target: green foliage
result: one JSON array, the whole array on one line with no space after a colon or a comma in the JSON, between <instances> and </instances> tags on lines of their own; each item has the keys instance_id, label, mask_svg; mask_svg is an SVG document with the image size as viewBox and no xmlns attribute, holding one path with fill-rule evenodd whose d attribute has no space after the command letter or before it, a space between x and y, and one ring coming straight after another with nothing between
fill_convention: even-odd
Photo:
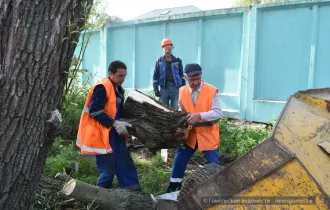
<instances>
[{"instance_id":1,"label":"green foliage","mask_svg":"<svg viewBox=\"0 0 330 210\"><path fill-rule=\"evenodd\" d=\"M165 190L169 180L170 176L170 170L165 171L167 170L164 168L164 162L163 164L162 158L159 152L157 154L148 160L149 159L143 159L133 154L133 158L137 167L139 178L140 183L141 185L142 191L148 194L152 193L155 194L159 193Z\"/></svg>"},{"instance_id":2,"label":"green foliage","mask_svg":"<svg viewBox=\"0 0 330 210\"><path fill-rule=\"evenodd\" d=\"M63 121L62 124L62 128L60 132L60 136L64 139L68 139L75 140L76 138L77 133L82 110L84 106L87 95L90 87L88 85L79 83L79 80L74 81L71 86L66 95L64 95L61 112L62 117Z\"/></svg>"},{"instance_id":3,"label":"green foliage","mask_svg":"<svg viewBox=\"0 0 330 210\"><path fill-rule=\"evenodd\" d=\"M221 154L224 154L230 157L234 157L235 158L239 157L243 155L252 149L268 137L270 133L270 131L266 129L254 128L243 127L241 128L230 124L226 118L222 118L220 122L220 140L219 150Z\"/></svg>"},{"instance_id":4,"label":"green foliage","mask_svg":"<svg viewBox=\"0 0 330 210\"><path fill-rule=\"evenodd\" d=\"M76 145L70 141L66 141L60 138L56 138L51 151L45 165L43 173L46 177L53 178L59 172L65 172L72 177L87 183L95 185L97 183L97 179L99 175L96 165L94 157L82 156L78 153ZM159 192L165 189L170 175L170 171L164 169L164 164L161 157L160 153L156 153L158 154L148 159L145 159L135 154L132 154L132 157L137 167L140 182L143 192L148 193L152 193ZM115 177L113 184L113 188L119 187L117 179ZM75 167L78 163L79 167L76 172Z\"/></svg>"},{"instance_id":5,"label":"green foliage","mask_svg":"<svg viewBox=\"0 0 330 210\"><path fill-rule=\"evenodd\" d=\"M93 157L81 156L77 150L77 148L72 141L66 141L60 138L56 138L51 151L46 161L43 173L46 177L54 178L55 175L60 172L61 173L65 172L72 177L91 184L95 184L97 179L98 173L95 162L95 160ZM78 165L78 171L75 170Z\"/></svg>"}]
</instances>

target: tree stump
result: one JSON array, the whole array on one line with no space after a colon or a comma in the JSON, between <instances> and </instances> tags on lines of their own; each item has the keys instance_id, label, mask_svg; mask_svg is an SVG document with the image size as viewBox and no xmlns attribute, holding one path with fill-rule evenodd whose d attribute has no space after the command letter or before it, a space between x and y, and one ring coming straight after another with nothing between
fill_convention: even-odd
<instances>
[{"instance_id":1,"label":"tree stump","mask_svg":"<svg viewBox=\"0 0 330 210\"><path fill-rule=\"evenodd\" d=\"M210 163L205 165L203 166L205 167L197 169L196 171L189 176L188 176L186 181L184 182L182 187L180 191L178 196L178 200L182 199L184 196L193 190L201 184L209 179L209 178L217 173L223 169L223 167L213 163Z\"/></svg>"}]
</instances>

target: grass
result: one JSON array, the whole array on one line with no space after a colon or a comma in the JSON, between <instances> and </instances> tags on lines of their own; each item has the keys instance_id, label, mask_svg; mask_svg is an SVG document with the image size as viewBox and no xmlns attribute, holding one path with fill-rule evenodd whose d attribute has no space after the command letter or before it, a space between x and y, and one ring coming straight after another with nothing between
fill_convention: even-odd
<instances>
[{"instance_id":1,"label":"grass","mask_svg":"<svg viewBox=\"0 0 330 210\"><path fill-rule=\"evenodd\" d=\"M81 156L78 151L73 141L57 138L54 143L44 168L44 175L53 179L58 172L67 172L72 177L87 183L95 185L99 174L95 164L95 158L91 157ZM220 153L233 158L240 157L252 149L268 137L270 130L266 129L258 129L246 127L241 128L234 126L226 119L222 119L220 122L220 138L221 140L219 148ZM137 167L140 182L143 192L150 194L157 194L161 192L164 192L169 181L170 175L170 168L166 167L162 160L160 153L150 158L145 158L141 155L132 153L132 157ZM196 151L193 158L196 159L204 158L202 152ZM115 177L113 187L120 187ZM78 171L74 170L76 165L80 165Z\"/></svg>"},{"instance_id":2,"label":"grass","mask_svg":"<svg viewBox=\"0 0 330 210\"><path fill-rule=\"evenodd\" d=\"M229 123L228 119L223 118L220 122L220 141L219 150L221 154L224 154L230 157L237 158L245 154L268 137L270 133L269 129L254 128L244 127L240 128L233 125Z\"/></svg>"}]
</instances>

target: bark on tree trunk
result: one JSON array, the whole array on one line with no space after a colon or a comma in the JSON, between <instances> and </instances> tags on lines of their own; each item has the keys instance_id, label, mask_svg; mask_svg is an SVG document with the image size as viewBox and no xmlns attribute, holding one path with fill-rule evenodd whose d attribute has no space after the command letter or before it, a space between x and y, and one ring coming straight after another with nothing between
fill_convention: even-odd
<instances>
[{"instance_id":1,"label":"bark on tree trunk","mask_svg":"<svg viewBox=\"0 0 330 210\"><path fill-rule=\"evenodd\" d=\"M125 102L122 113L122 117L126 121L132 124L132 129L128 129L130 134L138 138L145 148L154 150L170 148L176 148L184 144L188 136L188 134L191 128L188 124L186 119L187 113L175 111L139 91L135 90L130 93Z\"/></svg>"},{"instance_id":2,"label":"bark on tree trunk","mask_svg":"<svg viewBox=\"0 0 330 210\"><path fill-rule=\"evenodd\" d=\"M125 189L112 189L110 190L96 186L85 183L75 179L70 179L64 186L62 192L67 196L71 196L76 198L83 202L94 203L98 204L101 209L142 209L146 210L153 209L153 204L150 196L142 193Z\"/></svg>"},{"instance_id":3,"label":"bark on tree trunk","mask_svg":"<svg viewBox=\"0 0 330 210\"><path fill-rule=\"evenodd\" d=\"M80 19L84 15L83 4L91 5L93 0L62 0L50 1L28 0L2 0L0 4L0 136L0 209L28 209L41 176L47 153L51 147L53 139L61 124L61 118L57 109L61 99L63 87L67 76L65 72L68 71L75 47L74 42L78 42L79 33L69 34L68 24L72 30L77 30L83 26L84 20Z\"/></svg>"},{"instance_id":4,"label":"bark on tree trunk","mask_svg":"<svg viewBox=\"0 0 330 210\"><path fill-rule=\"evenodd\" d=\"M184 182L178 196L178 200L179 200L185 196L187 194L193 190L201 184L206 181L212 176L218 172L223 169L223 167L213 163L209 163L209 164L204 165L204 167L198 169L189 176L187 178Z\"/></svg>"}]
</instances>

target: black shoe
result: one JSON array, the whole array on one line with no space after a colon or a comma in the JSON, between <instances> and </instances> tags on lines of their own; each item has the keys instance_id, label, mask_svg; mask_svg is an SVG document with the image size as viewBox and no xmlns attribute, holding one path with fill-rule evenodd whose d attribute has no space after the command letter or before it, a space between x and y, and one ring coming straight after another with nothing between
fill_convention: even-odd
<instances>
[{"instance_id":1,"label":"black shoe","mask_svg":"<svg viewBox=\"0 0 330 210\"><path fill-rule=\"evenodd\" d=\"M170 182L170 183L167 188L167 193L169 193L177 191L181 189L182 183L180 182Z\"/></svg>"}]
</instances>

